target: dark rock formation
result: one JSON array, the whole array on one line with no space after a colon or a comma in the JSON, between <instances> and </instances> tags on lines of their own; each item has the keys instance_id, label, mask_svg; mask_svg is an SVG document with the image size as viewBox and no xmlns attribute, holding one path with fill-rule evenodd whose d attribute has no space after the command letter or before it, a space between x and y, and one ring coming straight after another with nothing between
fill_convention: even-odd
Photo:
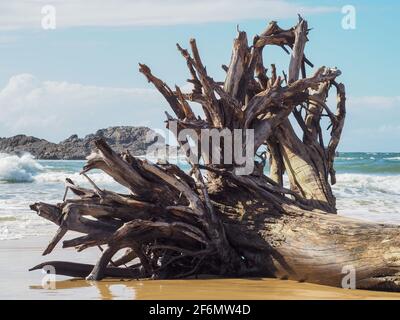
<instances>
[{"instance_id":1,"label":"dark rock formation","mask_svg":"<svg viewBox=\"0 0 400 320\"><path fill-rule=\"evenodd\" d=\"M90 154L93 147L92 143L94 139L101 137L106 140L108 144L116 151L121 152L128 149L134 155L144 155L149 148L163 147L165 144L164 138L156 133L152 130L146 127L117 126L99 130L94 134L90 134L83 138L80 138L75 134L57 144L46 140L24 135L18 135L7 138L0 138L0 152L19 155L28 152L38 159L64 159L68 160L77 159L84 159Z\"/></svg>"}]
</instances>

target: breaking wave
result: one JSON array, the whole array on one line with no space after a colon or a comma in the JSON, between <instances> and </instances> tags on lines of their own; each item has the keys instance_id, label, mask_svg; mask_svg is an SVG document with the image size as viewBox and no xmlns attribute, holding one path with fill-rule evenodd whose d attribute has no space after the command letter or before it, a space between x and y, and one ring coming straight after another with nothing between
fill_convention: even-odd
<instances>
[{"instance_id":1,"label":"breaking wave","mask_svg":"<svg viewBox=\"0 0 400 320\"><path fill-rule=\"evenodd\" d=\"M71 178L75 183L84 187L92 188L85 177L79 174L85 162L77 160L38 161L28 154L17 156L0 153L0 240L21 238L33 235L45 235L52 234L55 230L56 226L32 213L28 205L37 201L42 201L55 204L61 201L65 191L64 182L67 177ZM343 153L337 158L335 165L337 172L337 184L332 187L336 196L339 214L370 221L400 224L400 153ZM101 188L125 193L130 192L119 185L109 176L98 170L94 170L89 173L91 179ZM188 166L180 162L177 164L184 170L189 170Z\"/></svg>"},{"instance_id":2,"label":"breaking wave","mask_svg":"<svg viewBox=\"0 0 400 320\"><path fill-rule=\"evenodd\" d=\"M0 153L0 182L32 182L37 174L44 170L43 166L36 161L31 154L25 154L21 156L5 154L6 153Z\"/></svg>"}]
</instances>

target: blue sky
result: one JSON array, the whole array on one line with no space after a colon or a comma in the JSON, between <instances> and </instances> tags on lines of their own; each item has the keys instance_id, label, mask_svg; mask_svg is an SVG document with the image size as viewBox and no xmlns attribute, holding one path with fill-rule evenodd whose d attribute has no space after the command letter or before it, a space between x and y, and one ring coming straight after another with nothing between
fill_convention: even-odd
<instances>
[{"instance_id":1,"label":"blue sky","mask_svg":"<svg viewBox=\"0 0 400 320\"><path fill-rule=\"evenodd\" d=\"M114 125L146 125L156 128L163 128L164 110L168 110L167 105L137 70L137 62L149 64L154 73L171 85L177 84L184 86L187 75L185 63L175 47L176 41L185 47L190 37L195 37L209 73L216 79L223 79L224 75L220 65L229 63L232 41L236 34L236 24L248 33L250 39L262 31L270 20L277 20L282 27L290 27L296 23L296 13L300 11L312 27L305 53L315 65L337 66L343 73L339 80L346 84L348 99L348 114L343 139L339 149L343 151L400 151L400 96L398 80L398 53L400 49L398 38L400 5L398 1L339 1L229 0L199 1L182 0L126 1L87 0L27 1L16 1L0 3L0 137L21 133L36 135L56 142L74 133L85 135L99 128ZM46 3L56 7L57 29L43 30L40 23L42 16L40 10ZM288 57L281 49L267 48L265 55L265 63L276 63L278 70L286 69ZM343 14L340 9L345 5L353 5L356 10L356 30L344 30L341 25Z\"/></svg>"}]
</instances>

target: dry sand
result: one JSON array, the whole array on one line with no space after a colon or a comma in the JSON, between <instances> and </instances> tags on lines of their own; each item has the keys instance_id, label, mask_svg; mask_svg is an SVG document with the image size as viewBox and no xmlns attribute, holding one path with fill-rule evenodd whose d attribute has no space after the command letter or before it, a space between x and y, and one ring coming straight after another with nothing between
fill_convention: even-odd
<instances>
[{"instance_id":1,"label":"dry sand","mask_svg":"<svg viewBox=\"0 0 400 320\"><path fill-rule=\"evenodd\" d=\"M400 294L376 292L360 290L348 290L286 280L268 279L243 279L169 280L158 281L150 280L143 281L131 280L104 280L100 282L92 282L57 276L56 289L44 289L41 284L44 273L40 271L28 272L29 268L39 263L50 260L58 260L93 263L99 255L99 250L94 248L78 254L72 249L61 249L57 247L49 257L42 257L41 253L50 239L46 237L32 237L28 239L0 241L0 299L139 299L400 299Z\"/></svg>"}]
</instances>

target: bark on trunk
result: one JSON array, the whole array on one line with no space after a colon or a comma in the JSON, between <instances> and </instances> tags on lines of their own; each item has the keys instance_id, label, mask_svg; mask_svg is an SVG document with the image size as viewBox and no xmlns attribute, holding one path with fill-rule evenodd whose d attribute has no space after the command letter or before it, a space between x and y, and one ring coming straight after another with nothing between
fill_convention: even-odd
<instances>
[{"instance_id":1,"label":"bark on trunk","mask_svg":"<svg viewBox=\"0 0 400 320\"><path fill-rule=\"evenodd\" d=\"M187 154L191 172L183 172L178 166L167 163L154 164L134 157L128 153L116 154L102 139L95 141L96 148L81 173L88 179L93 189L81 188L68 178L65 187L76 195L56 205L39 202L30 206L41 216L57 224L60 228L43 253L48 255L69 230L80 232L83 236L63 242L63 247L76 247L78 251L94 246L106 246L95 266L53 261L31 268L36 270L46 264L54 265L57 273L97 280L107 277L164 278L187 277L206 273L221 276L268 276L340 286L347 267L355 269L357 287L387 290L399 290L397 274L400 264L398 227L360 222L335 215L336 208L331 186L336 181L333 163L345 120L345 87L335 80L342 73L336 69L321 67L309 78L306 74L306 65L314 67L304 54L309 29L305 20L300 17L298 24L286 31L273 22L249 46L246 33L241 30L234 42L230 65L223 67L227 76L223 83L214 81L207 72L194 39L190 41L191 52L177 45L188 66L193 86L192 93L183 93L178 86L173 90L142 63L139 69L166 99L177 118L167 114L167 128L176 127L178 140ZM192 156L188 140L206 129L212 129L219 133L241 129L254 129L254 149L249 159L254 162L257 155L261 160L255 162L254 171L246 175L237 174L244 165L235 159L232 163L209 163L211 151L216 149L225 161L228 149L244 151L248 145L248 131L242 131L242 140L218 144L212 148L203 148L210 141L200 141L196 146L205 164L200 165ZM278 76L276 66L272 65L269 75L263 63L263 48L268 45L279 46L290 55L288 75ZM99 189L89 175L91 169L100 169L129 190L129 195ZM321 117L328 117L331 122L329 143L325 146L321 125ZM337 91L336 112L332 112L325 101L332 86ZM267 147L270 163L270 175L265 174L266 154L258 153L261 146ZM190 103L199 103L204 111L204 118L195 115ZM289 176L290 189L283 187L283 172ZM302 132L300 137L293 127L293 118ZM122 257L115 259L115 253L126 250Z\"/></svg>"},{"instance_id":2,"label":"bark on trunk","mask_svg":"<svg viewBox=\"0 0 400 320\"><path fill-rule=\"evenodd\" d=\"M395 225L388 225L369 223L335 215L301 209L291 205L285 205L281 214L272 214L265 209L264 203L256 201L247 207L241 208L237 204L229 216L226 226L229 241L236 247L243 248L242 254L255 265L254 274L321 284L339 287L347 283L345 277L350 270L354 270L355 274L356 287L362 289L399 291L400 245L399 227ZM238 220L236 210L245 212L244 216Z\"/></svg>"}]
</instances>

